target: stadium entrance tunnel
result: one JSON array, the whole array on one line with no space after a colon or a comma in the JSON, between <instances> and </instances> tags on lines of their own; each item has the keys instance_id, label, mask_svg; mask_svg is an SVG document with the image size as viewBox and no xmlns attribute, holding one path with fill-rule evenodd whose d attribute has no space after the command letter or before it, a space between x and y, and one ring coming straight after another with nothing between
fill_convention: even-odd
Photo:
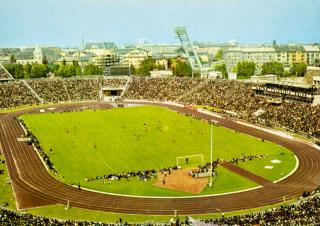
<instances>
[{"instance_id":1,"label":"stadium entrance tunnel","mask_svg":"<svg viewBox=\"0 0 320 226\"><path fill-rule=\"evenodd\" d=\"M104 102L105 101L113 101L120 97L122 93L124 90L124 88L102 88L102 93Z\"/></svg>"}]
</instances>

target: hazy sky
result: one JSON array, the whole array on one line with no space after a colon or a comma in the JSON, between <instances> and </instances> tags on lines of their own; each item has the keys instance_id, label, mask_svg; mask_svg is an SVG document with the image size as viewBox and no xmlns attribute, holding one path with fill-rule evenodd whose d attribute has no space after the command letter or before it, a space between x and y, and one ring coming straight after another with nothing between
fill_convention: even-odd
<instances>
[{"instance_id":1,"label":"hazy sky","mask_svg":"<svg viewBox=\"0 0 320 226\"><path fill-rule=\"evenodd\" d=\"M186 26L192 40L219 42L224 42L230 40L236 40L242 43L260 43L271 42L275 39L279 42L320 42L320 0L314 0L37 0L0 0L0 46L19 46L37 44L50 44L62 46L73 46L80 45L82 37L87 41L113 41L119 44L129 43L135 45L142 37L150 42L174 42L173 31L174 26Z\"/></svg>"}]
</instances>

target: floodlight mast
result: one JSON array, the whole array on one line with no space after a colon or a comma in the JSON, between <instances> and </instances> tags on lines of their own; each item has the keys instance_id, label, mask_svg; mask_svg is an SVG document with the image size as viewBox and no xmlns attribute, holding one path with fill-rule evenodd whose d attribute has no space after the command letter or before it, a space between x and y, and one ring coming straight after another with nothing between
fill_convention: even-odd
<instances>
[{"instance_id":1,"label":"floodlight mast","mask_svg":"<svg viewBox=\"0 0 320 226\"><path fill-rule=\"evenodd\" d=\"M194 73L195 72L200 72L202 78L203 76L204 70L202 66L198 56L193 45L191 40L190 40L187 32L186 27L175 27L174 30L176 38L178 38L181 43L181 46L183 50L187 57L187 58L192 70L192 78ZM193 56L190 56L189 52L191 51Z\"/></svg>"}]
</instances>

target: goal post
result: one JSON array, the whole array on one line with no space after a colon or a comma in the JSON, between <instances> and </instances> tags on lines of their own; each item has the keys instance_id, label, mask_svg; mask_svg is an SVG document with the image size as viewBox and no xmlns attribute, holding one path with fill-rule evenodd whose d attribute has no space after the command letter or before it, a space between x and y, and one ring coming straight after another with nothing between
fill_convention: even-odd
<instances>
[{"instance_id":1,"label":"goal post","mask_svg":"<svg viewBox=\"0 0 320 226\"><path fill-rule=\"evenodd\" d=\"M203 165L204 159L203 154L194 154L196 155L192 155L180 156L176 157L176 165L181 167L181 165L194 164L199 164ZM188 164L187 162L188 160Z\"/></svg>"}]
</instances>

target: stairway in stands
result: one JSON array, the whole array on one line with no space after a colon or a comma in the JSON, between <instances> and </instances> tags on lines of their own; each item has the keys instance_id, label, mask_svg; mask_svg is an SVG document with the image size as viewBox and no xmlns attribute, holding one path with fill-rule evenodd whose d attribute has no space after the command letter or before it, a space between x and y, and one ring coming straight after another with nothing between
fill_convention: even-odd
<instances>
[{"instance_id":1,"label":"stairway in stands","mask_svg":"<svg viewBox=\"0 0 320 226\"><path fill-rule=\"evenodd\" d=\"M125 85L125 87L123 91L120 96L121 99L125 94L129 88L131 84L133 79L132 76L129 76L129 77Z\"/></svg>"},{"instance_id":2,"label":"stairway in stands","mask_svg":"<svg viewBox=\"0 0 320 226\"><path fill-rule=\"evenodd\" d=\"M44 102L44 101L32 88L26 81L27 80L21 80L22 82L30 91L40 102L42 105Z\"/></svg>"},{"instance_id":3,"label":"stairway in stands","mask_svg":"<svg viewBox=\"0 0 320 226\"><path fill-rule=\"evenodd\" d=\"M177 103L178 103L184 98L187 96L191 95L191 94L196 92L204 87L210 80L211 79L206 79L204 80L196 86L193 88L188 92L187 92L184 94L178 97L175 101Z\"/></svg>"}]
</instances>

